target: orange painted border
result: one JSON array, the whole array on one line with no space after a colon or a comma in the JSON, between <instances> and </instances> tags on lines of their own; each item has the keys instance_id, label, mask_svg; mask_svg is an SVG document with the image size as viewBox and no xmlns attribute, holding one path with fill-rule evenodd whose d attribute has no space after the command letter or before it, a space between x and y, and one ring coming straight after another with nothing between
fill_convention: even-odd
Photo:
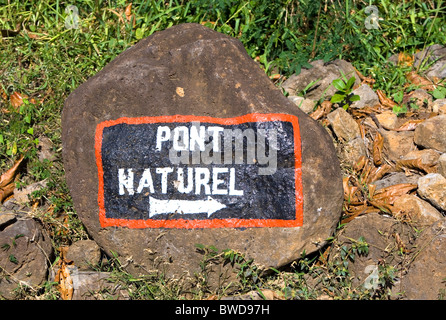
<instances>
[{"instance_id":1,"label":"orange painted border","mask_svg":"<svg viewBox=\"0 0 446 320\"><path fill-rule=\"evenodd\" d=\"M179 115L151 117L124 117L114 120L103 121L97 125L95 137L95 149L96 161L98 169L98 192L99 220L102 227L118 226L132 228L231 228L254 227L300 227L303 223L303 203L301 143L299 125L297 117L292 115L275 113L265 114L253 113L233 118L216 118L205 116ZM107 218L105 212L103 171L102 162L102 141L104 128L120 124L136 124L159 123L179 123L194 122L211 123L225 125L234 125L249 122L268 122L270 121L280 121L292 123L294 132L295 174L295 181L296 213L295 220L269 219L239 219L235 218L225 219L210 219L202 220L196 219L192 220L182 219L167 220L147 219L129 219Z\"/></svg>"}]
</instances>

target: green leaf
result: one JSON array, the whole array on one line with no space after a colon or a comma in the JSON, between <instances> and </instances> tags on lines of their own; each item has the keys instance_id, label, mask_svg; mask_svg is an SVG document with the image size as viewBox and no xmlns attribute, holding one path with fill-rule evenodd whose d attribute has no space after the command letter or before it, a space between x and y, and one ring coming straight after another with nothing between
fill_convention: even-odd
<instances>
[{"instance_id":1,"label":"green leaf","mask_svg":"<svg viewBox=\"0 0 446 320\"><path fill-rule=\"evenodd\" d=\"M398 91L400 92L395 93L393 96L395 102L397 103L401 103L403 99L403 95L404 95L403 91Z\"/></svg>"},{"instance_id":2,"label":"green leaf","mask_svg":"<svg viewBox=\"0 0 446 320\"><path fill-rule=\"evenodd\" d=\"M9 261L15 264L18 264L18 262L17 258L13 255L11 254L9 257Z\"/></svg>"},{"instance_id":3,"label":"green leaf","mask_svg":"<svg viewBox=\"0 0 446 320\"><path fill-rule=\"evenodd\" d=\"M353 75L348 81L346 85L347 89L351 89L353 86L356 80L356 79Z\"/></svg>"},{"instance_id":4,"label":"green leaf","mask_svg":"<svg viewBox=\"0 0 446 320\"><path fill-rule=\"evenodd\" d=\"M346 87L346 85L342 79L336 79L332 81L333 85L337 90L341 91L345 91Z\"/></svg>"},{"instance_id":5,"label":"green leaf","mask_svg":"<svg viewBox=\"0 0 446 320\"><path fill-rule=\"evenodd\" d=\"M433 97L436 99L444 99L446 96L446 88L442 87L437 87L432 93Z\"/></svg>"},{"instance_id":6,"label":"green leaf","mask_svg":"<svg viewBox=\"0 0 446 320\"><path fill-rule=\"evenodd\" d=\"M144 30L141 28L137 28L135 34L137 40L139 40L143 38L144 34Z\"/></svg>"},{"instance_id":7,"label":"green leaf","mask_svg":"<svg viewBox=\"0 0 446 320\"><path fill-rule=\"evenodd\" d=\"M359 101L360 100L360 96L358 95L353 95L350 97L350 101L353 101L351 102L355 101Z\"/></svg>"},{"instance_id":8,"label":"green leaf","mask_svg":"<svg viewBox=\"0 0 446 320\"><path fill-rule=\"evenodd\" d=\"M341 94L334 94L331 99L330 101L333 103L338 103L344 100L345 96Z\"/></svg>"}]
</instances>

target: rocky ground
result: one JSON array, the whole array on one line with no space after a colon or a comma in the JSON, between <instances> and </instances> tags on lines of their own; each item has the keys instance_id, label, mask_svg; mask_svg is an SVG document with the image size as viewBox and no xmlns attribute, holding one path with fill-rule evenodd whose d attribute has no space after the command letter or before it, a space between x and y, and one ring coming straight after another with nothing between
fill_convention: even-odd
<instances>
[{"instance_id":1,"label":"rocky ground","mask_svg":"<svg viewBox=\"0 0 446 320\"><path fill-rule=\"evenodd\" d=\"M375 294L385 292L385 296L392 299L443 299L446 294L446 179L446 101L441 81L446 77L446 48L433 46L411 57L400 55L392 58L393 63L410 63L416 66L427 60L432 64L424 73L411 72L406 75L411 85L398 99L373 88L374 79L362 76L349 62L339 60L328 63L314 60L312 69L303 69L299 75L276 79L277 83L293 102L328 131L337 149L343 173L345 198L342 219L337 233L317 259L320 267L341 263L351 277L354 286L361 286ZM21 286L31 291L49 280L58 283L62 298L75 299L100 297L90 292L108 288L121 298L127 298L128 294L118 290L108 279L111 273L92 270L91 266L97 266L102 260L100 248L91 240L82 240L62 249L55 260L51 238L37 218L33 220L33 209L27 202L27 195L40 186L31 186L24 190L16 190L13 197L6 200L0 209L0 263L4 277L0 282L0 292L4 298L10 299L16 297L10 291ZM332 290L327 289L327 278L313 276L306 278L306 286L320 293L313 298L333 300ZM331 99L339 90L332 86L333 80L342 78L343 73L347 78L356 77L351 91L343 91L343 102L332 103ZM283 290L263 290L263 297L249 293L240 298L250 298L284 299ZM8 174L3 174L0 184L7 185ZM352 95L359 95L359 101L352 101Z\"/></svg>"},{"instance_id":2,"label":"rocky ground","mask_svg":"<svg viewBox=\"0 0 446 320\"><path fill-rule=\"evenodd\" d=\"M328 64L318 61L311 63L314 67L284 81L282 86L292 100L314 119L321 123L332 136L337 149L343 171L344 191L344 215L341 223L346 225L336 238L340 245L330 247L326 253L329 258L339 254L339 247L348 243L353 244L362 236L369 245L369 252L349 266L359 281L367 284L376 271L392 271L392 293L398 292L405 299L431 299L444 298L446 286L446 258L443 252L446 244L446 152L446 99L439 93L445 76L446 58L446 48L435 45L413 56L398 55L391 58L392 63L409 63L416 67L423 61L429 60L433 65L423 73L410 72L405 76L412 86L404 92L398 103L386 96L382 91L373 89L374 79L364 77L346 61L338 60ZM328 99L336 93L336 88L328 86L343 73L348 78L352 76L356 78L351 95L358 95L360 99L343 108L338 104L333 105ZM314 110L317 101L325 94L324 101ZM313 87L307 88L308 84L317 82Z\"/></svg>"}]
</instances>

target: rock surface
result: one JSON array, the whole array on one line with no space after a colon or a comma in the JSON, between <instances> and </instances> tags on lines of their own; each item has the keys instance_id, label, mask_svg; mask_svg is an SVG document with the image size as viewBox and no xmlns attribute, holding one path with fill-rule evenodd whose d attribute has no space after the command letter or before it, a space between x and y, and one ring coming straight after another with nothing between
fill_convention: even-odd
<instances>
[{"instance_id":1,"label":"rock surface","mask_svg":"<svg viewBox=\"0 0 446 320\"><path fill-rule=\"evenodd\" d=\"M401 289L404 293L406 299L413 300L434 300L443 299L446 291L446 285L444 281L446 277L446 255L444 255L446 248L446 217L435 223L429 228L423 232L421 236L417 239L416 244L418 249L411 264L407 273L402 277L401 284Z\"/></svg>"},{"instance_id":2,"label":"rock surface","mask_svg":"<svg viewBox=\"0 0 446 320\"><path fill-rule=\"evenodd\" d=\"M441 128L446 128L446 115L440 115L431 118L421 123L415 130L414 136L414 140L416 144L425 148L431 148L443 153L446 152L446 130L438 130Z\"/></svg>"},{"instance_id":3,"label":"rock surface","mask_svg":"<svg viewBox=\"0 0 446 320\"><path fill-rule=\"evenodd\" d=\"M343 231L338 237L339 246L345 246L349 247L356 244L362 236L368 247L368 252L357 256L353 262L348 263L348 268L353 278L354 284L363 286L368 284L366 280L380 264L384 268L396 268L402 262L402 258L395 254L398 249L395 237L397 233L403 242L407 245L411 242L411 234L409 226L400 223L394 218L376 213L370 213L357 218L348 223ZM380 286L385 285L382 274L376 280L372 288L376 290ZM398 286L391 285L391 289L393 294L397 294L399 290Z\"/></svg>"},{"instance_id":4,"label":"rock surface","mask_svg":"<svg viewBox=\"0 0 446 320\"><path fill-rule=\"evenodd\" d=\"M360 133L359 126L354 120L350 114L346 112L343 108L337 108L337 109L328 114L327 118L330 123L332 127L334 132L339 139L346 141L350 141L356 138L360 137Z\"/></svg>"},{"instance_id":5,"label":"rock surface","mask_svg":"<svg viewBox=\"0 0 446 320\"><path fill-rule=\"evenodd\" d=\"M325 63L321 60L317 60L310 63L313 67L309 69L303 68L300 74L291 76L284 82L282 86L286 92L288 92L290 96L296 96L301 92L305 94L305 98L316 100L318 100L323 97L329 98L337 91L332 85L332 81L336 79L341 78L343 73L347 79L353 76L356 78L355 85L358 85L360 81L353 66L348 62L344 60L336 60L331 62ZM306 88L309 88L304 92Z\"/></svg>"},{"instance_id":6,"label":"rock surface","mask_svg":"<svg viewBox=\"0 0 446 320\"><path fill-rule=\"evenodd\" d=\"M2 225L0 225L0 256L0 296L9 299L14 298L14 290L18 288L33 288L42 285L47 278L48 268L53 251L50 238L37 222L32 219L19 217L21 219L16 219L17 215L12 212L1 212L0 217L9 217L7 224L4 219Z\"/></svg>"},{"instance_id":7,"label":"rock surface","mask_svg":"<svg viewBox=\"0 0 446 320\"><path fill-rule=\"evenodd\" d=\"M157 268L171 275L178 275L185 271L191 275L198 269L202 256L196 250L196 244L212 245L219 249L230 248L244 253L261 265L268 267L282 266L298 258L304 250L308 253L313 252L322 246L334 230L340 218L343 195L339 164L331 139L323 127L302 112L277 89L259 67L247 54L240 42L196 24L186 24L173 27L144 39L120 55L97 74L73 92L66 101L62 115L63 149L66 177L77 213L92 237L108 254L113 251L125 261L133 261L128 270L137 273L150 269ZM187 115L208 116L223 118L242 116L251 113L283 113L297 116L301 135L302 159L303 227L283 228L202 228L198 229L103 227L99 223L98 192L98 174L95 153L95 131L98 124L104 121L127 117Z\"/></svg>"},{"instance_id":8,"label":"rock surface","mask_svg":"<svg viewBox=\"0 0 446 320\"><path fill-rule=\"evenodd\" d=\"M415 195L406 194L396 199L394 203L395 211L397 211L398 215L402 215L403 217L408 218L417 225L422 226L431 225L437 221L443 218L443 216L440 212L427 202L421 199Z\"/></svg>"},{"instance_id":9,"label":"rock surface","mask_svg":"<svg viewBox=\"0 0 446 320\"><path fill-rule=\"evenodd\" d=\"M352 94L359 95L360 99L359 101L355 101L351 104L350 108L363 108L367 106L372 107L374 107L379 104L379 100L378 96L369 85L365 84L364 84L353 90Z\"/></svg>"},{"instance_id":10,"label":"rock surface","mask_svg":"<svg viewBox=\"0 0 446 320\"><path fill-rule=\"evenodd\" d=\"M442 210L446 210L446 179L441 174L435 173L431 173L421 177L418 181L418 194L423 198L427 200L431 203L436 207Z\"/></svg>"},{"instance_id":11,"label":"rock surface","mask_svg":"<svg viewBox=\"0 0 446 320\"><path fill-rule=\"evenodd\" d=\"M95 268L99 263L101 258L101 254L99 246L94 241L90 240L79 240L70 246L67 251L66 258L74 263L75 266L80 270L90 270Z\"/></svg>"}]
</instances>

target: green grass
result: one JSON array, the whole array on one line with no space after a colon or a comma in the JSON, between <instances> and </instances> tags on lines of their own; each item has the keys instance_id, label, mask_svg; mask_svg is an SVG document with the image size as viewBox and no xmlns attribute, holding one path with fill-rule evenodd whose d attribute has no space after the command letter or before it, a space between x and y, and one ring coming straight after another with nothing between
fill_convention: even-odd
<instances>
[{"instance_id":1,"label":"green grass","mask_svg":"<svg viewBox=\"0 0 446 320\"><path fill-rule=\"evenodd\" d=\"M131 45L157 31L182 23L195 22L237 38L243 43L249 55L258 61L268 75L278 73L287 77L309 65L312 60L319 59L325 60L346 59L365 75L375 79L375 89L382 89L389 97L405 89L406 82L405 73L412 68L391 65L386 60L392 55L400 52L413 53L430 45L446 43L446 5L440 0L420 1L340 1L244 0L240 1L224 0L169 0L133 1L130 17L124 11L130 2L93 0L75 1L14 1L0 0L0 110L0 171L6 170L23 154L26 160L17 183L19 188L48 178L47 188L33 194L33 202L38 204L36 215L51 233L55 248L88 237L77 217L65 182L61 151L60 117L64 101L70 93ZM229 248L221 248L242 267L236 291L241 293L267 286L279 291L288 297L302 299L315 298L319 293L308 285L309 275L318 275L336 297L365 298L368 294L351 287L347 274L342 274L342 262L321 269L314 266L315 261L304 259L290 272L277 271L253 282L254 264L231 252ZM107 267L113 266L114 278L132 288L135 299L183 297L177 287L151 277L134 279L119 268L119 263L115 261ZM49 138L53 144L54 161L38 160L39 142L43 137ZM368 29L364 23L370 15L365 9L369 5L375 5L379 12L379 29ZM15 107L9 98L16 92L25 97L21 106ZM203 291L194 293L192 297L205 297L213 293L203 284ZM75 11L65 9L70 5L76 5L79 20L73 19ZM50 292L52 286L48 286L44 292Z\"/></svg>"}]
</instances>

